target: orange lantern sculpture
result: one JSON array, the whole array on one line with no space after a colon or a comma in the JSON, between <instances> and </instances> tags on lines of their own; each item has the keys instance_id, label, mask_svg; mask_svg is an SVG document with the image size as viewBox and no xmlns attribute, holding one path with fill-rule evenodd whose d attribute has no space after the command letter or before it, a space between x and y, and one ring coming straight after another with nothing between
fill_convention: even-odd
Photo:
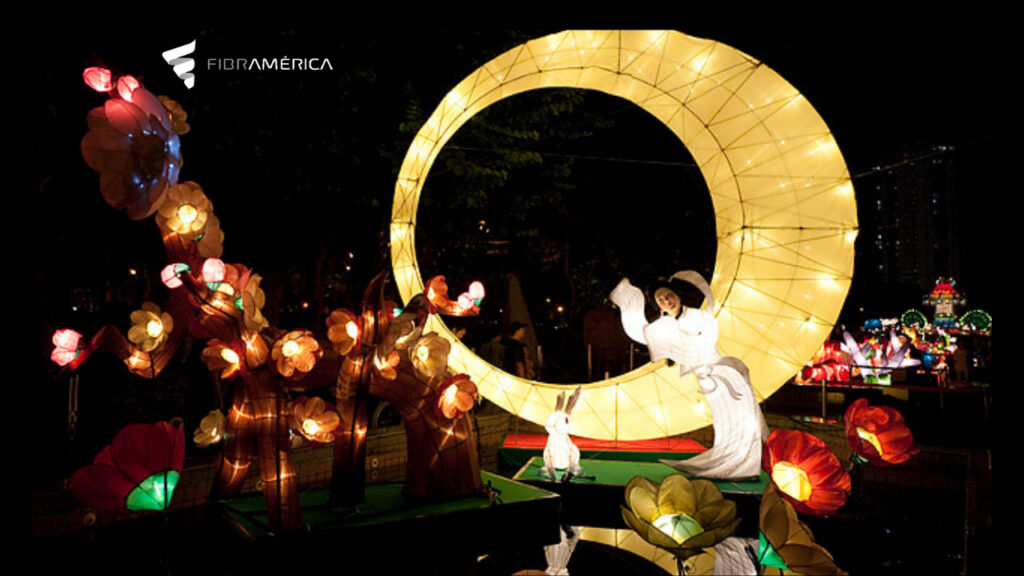
<instances>
[{"instance_id":1,"label":"orange lantern sculpture","mask_svg":"<svg viewBox=\"0 0 1024 576\"><path fill-rule=\"evenodd\" d=\"M851 488L850 477L837 458L823 441L814 436L798 430L775 430L769 436L765 444L762 465L783 497L792 504L797 511L817 515L827 515L842 507Z\"/></svg>"},{"instance_id":2,"label":"orange lantern sculpture","mask_svg":"<svg viewBox=\"0 0 1024 576\"><path fill-rule=\"evenodd\" d=\"M844 416L844 423L848 443L858 456L878 466L886 466L905 462L920 452L914 442L912 434L899 411L885 406L870 406L866 399L862 398L850 404Z\"/></svg>"},{"instance_id":3,"label":"orange lantern sculpture","mask_svg":"<svg viewBox=\"0 0 1024 576\"><path fill-rule=\"evenodd\" d=\"M109 205L126 209L131 217L139 220L155 213L170 265L161 270L161 281L172 291L164 310L149 302L133 315L127 339L115 326L105 326L83 347L70 331L55 334L53 360L72 371L98 349L118 356L136 376L156 378L188 336L209 340L202 356L212 372L234 382L233 399L226 419L206 418L195 434L197 443L207 445L224 440L214 496L238 496L254 457L258 460L270 527L277 534L303 529L297 481L290 453L289 426L312 442L335 442L332 504L354 505L362 502L369 394L390 401L402 415L409 442L407 496L420 499L455 497L482 491L473 426L464 416L477 398L474 383L447 371L447 342L435 334L421 334L429 313L440 311L460 315L475 315L485 291L475 282L457 303L448 300L443 278L435 280L439 305L429 304L422 294L395 320L382 291L387 274L381 273L367 289L361 316L339 309L328 318L326 343L307 330L285 331L271 325L261 312L265 299L259 276L243 265L220 261L224 236L210 200L196 182L177 183L180 160L178 135L188 131L183 109L168 98L157 99L133 77L113 78L102 70L91 70L82 76L89 85L109 96L107 103L89 114L90 131L81 144L87 163L101 174L101 190ZM335 385L337 414L320 398L289 401L290 392L322 388ZM456 384L451 395L438 390L444 382Z\"/></svg>"}]
</instances>

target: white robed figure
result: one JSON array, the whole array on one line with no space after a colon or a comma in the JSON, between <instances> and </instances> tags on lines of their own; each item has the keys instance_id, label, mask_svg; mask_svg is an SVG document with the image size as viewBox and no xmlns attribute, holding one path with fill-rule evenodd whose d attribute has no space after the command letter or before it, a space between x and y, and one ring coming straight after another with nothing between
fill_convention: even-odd
<instances>
[{"instance_id":1,"label":"white robed figure","mask_svg":"<svg viewBox=\"0 0 1024 576\"><path fill-rule=\"evenodd\" d=\"M699 273L689 270L676 273L671 277L693 284L706 296L702 308L684 307L678 295L669 288L660 288L654 295L663 316L654 322L648 323L644 311L644 294L625 277L612 292L609 299L619 307L624 330L631 339L648 347L652 362L668 358L680 365L680 376L694 373L709 404L715 438L713 448L687 460L660 460L666 464L688 475L714 479L740 479L757 477L760 473L762 448L768 429L750 381L748 368L740 359L722 356L717 347L719 332L717 320L713 315L714 297L707 283Z\"/></svg>"}]
</instances>

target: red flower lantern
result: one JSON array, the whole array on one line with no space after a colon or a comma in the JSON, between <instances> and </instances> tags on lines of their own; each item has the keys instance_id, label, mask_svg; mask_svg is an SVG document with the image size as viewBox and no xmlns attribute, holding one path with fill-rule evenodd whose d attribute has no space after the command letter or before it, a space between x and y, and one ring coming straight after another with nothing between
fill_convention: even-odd
<instances>
[{"instance_id":1,"label":"red flower lantern","mask_svg":"<svg viewBox=\"0 0 1024 576\"><path fill-rule=\"evenodd\" d=\"M71 478L71 490L75 497L85 505L104 510L115 510L126 508L133 511L146 510L162 510L168 508L176 485L179 480L184 461L185 443L183 430L164 421L153 424L132 424L120 430L111 443L96 456L94 463L77 470Z\"/></svg>"},{"instance_id":2,"label":"red flower lantern","mask_svg":"<svg viewBox=\"0 0 1024 576\"><path fill-rule=\"evenodd\" d=\"M919 452L911 432L905 424L903 417L896 409L883 406L870 406L866 399L861 398L851 404L845 413L844 420L848 443L857 455L876 465L882 466L903 463Z\"/></svg>"},{"instance_id":3,"label":"red flower lantern","mask_svg":"<svg viewBox=\"0 0 1024 576\"><path fill-rule=\"evenodd\" d=\"M852 487L849 475L823 441L812 435L796 430L776 430L767 438L761 464L783 496L800 512L816 515L827 515L837 510L845 504L847 494Z\"/></svg>"}]
</instances>

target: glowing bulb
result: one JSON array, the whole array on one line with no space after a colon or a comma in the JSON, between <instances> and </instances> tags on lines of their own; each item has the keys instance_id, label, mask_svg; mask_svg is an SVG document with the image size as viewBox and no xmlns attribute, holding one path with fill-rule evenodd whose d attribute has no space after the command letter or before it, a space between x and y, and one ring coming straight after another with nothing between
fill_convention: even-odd
<instances>
[{"instance_id":1,"label":"glowing bulb","mask_svg":"<svg viewBox=\"0 0 1024 576\"><path fill-rule=\"evenodd\" d=\"M182 204L177 211L177 216L184 224L188 225L194 222L198 218L199 214L198 209L194 206L190 204Z\"/></svg>"},{"instance_id":2,"label":"glowing bulb","mask_svg":"<svg viewBox=\"0 0 1024 576\"><path fill-rule=\"evenodd\" d=\"M455 399L458 389L456 384L452 384L444 391L443 397L446 403L454 403Z\"/></svg>"},{"instance_id":3,"label":"glowing bulb","mask_svg":"<svg viewBox=\"0 0 1024 576\"><path fill-rule=\"evenodd\" d=\"M346 325L346 332L349 337L353 339L358 338L359 333L358 326L353 321L349 321Z\"/></svg>"},{"instance_id":4,"label":"glowing bulb","mask_svg":"<svg viewBox=\"0 0 1024 576\"><path fill-rule=\"evenodd\" d=\"M151 338L155 338L161 335L163 331L163 327L160 320L154 319L149 322L146 327L147 333Z\"/></svg>"},{"instance_id":5,"label":"glowing bulb","mask_svg":"<svg viewBox=\"0 0 1024 576\"><path fill-rule=\"evenodd\" d=\"M223 359L231 364L238 364L240 359L236 352L229 348L224 348L220 354Z\"/></svg>"},{"instance_id":6,"label":"glowing bulb","mask_svg":"<svg viewBox=\"0 0 1024 576\"><path fill-rule=\"evenodd\" d=\"M856 433L861 439L871 444L876 450L880 456L883 455L882 447L876 435L860 427L856 427Z\"/></svg>"},{"instance_id":7,"label":"glowing bulb","mask_svg":"<svg viewBox=\"0 0 1024 576\"><path fill-rule=\"evenodd\" d=\"M312 436L317 434L319 432L320 428L316 421L312 419L307 419L303 421L302 426L303 431L308 435Z\"/></svg>"},{"instance_id":8,"label":"glowing bulb","mask_svg":"<svg viewBox=\"0 0 1024 576\"><path fill-rule=\"evenodd\" d=\"M298 343L292 340L285 343L282 348L282 354L286 357L291 357L300 352L300 347Z\"/></svg>"},{"instance_id":9,"label":"glowing bulb","mask_svg":"<svg viewBox=\"0 0 1024 576\"><path fill-rule=\"evenodd\" d=\"M806 473L798 467L786 461L780 461L773 466L772 473L772 479L781 491L800 502L806 501L810 497L812 489L811 484Z\"/></svg>"},{"instance_id":10,"label":"glowing bulb","mask_svg":"<svg viewBox=\"0 0 1024 576\"><path fill-rule=\"evenodd\" d=\"M703 527L694 519L684 513L677 513L661 515L651 523L654 527L680 544L691 538L704 532Z\"/></svg>"},{"instance_id":11,"label":"glowing bulb","mask_svg":"<svg viewBox=\"0 0 1024 576\"><path fill-rule=\"evenodd\" d=\"M416 355L419 360L424 362L428 360L430 352L429 347L425 345L422 345L416 348Z\"/></svg>"}]
</instances>

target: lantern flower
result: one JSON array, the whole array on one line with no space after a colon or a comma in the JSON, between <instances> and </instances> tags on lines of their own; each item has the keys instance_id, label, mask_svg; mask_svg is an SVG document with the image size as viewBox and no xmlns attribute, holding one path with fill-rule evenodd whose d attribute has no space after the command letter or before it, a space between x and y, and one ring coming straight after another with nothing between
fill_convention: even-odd
<instances>
[{"instance_id":1,"label":"lantern flower","mask_svg":"<svg viewBox=\"0 0 1024 576\"><path fill-rule=\"evenodd\" d=\"M83 75L83 79L89 87L98 92L111 92L114 88L111 71L107 69L99 67L89 67L84 70Z\"/></svg>"},{"instance_id":2,"label":"lantern flower","mask_svg":"<svg viewBox=\"0 0 1024 576\"><path fill-rule=\"evenodd\" d=\"M203 281L208 284L218 284L225 281L226 273L226 266L224 262L217 258L207 258L203 264L201 272Z\"/></svg>"},{"instance_id":3,"label":"lantern flower","mask_svg":"<svg viewBox=\"0 0 1024 576\"><path fill-rule=\"evenodd\" d=\"M168 188L166 196L158 211L156 220L159 227L172 233L191 238L204 229L213 208L212 204L198 184L191 181L187 181Z\"/></svg>"},{"instance_id":4,"label":"lantern flower","mask_svg":"<svg viewBox=\"0 0 1024 576\"><path fill-rule=\"evenodd\" d=\"M736 506L734 502L724 499L718 488L710 481L698 479L691 480L680 474L674 474L665 478L660 485L646 478L638 476L631 479L625 488L625 500L628 507L620 507L624 520L642 538L649 543L662 548L682 559L697 554L730 536L739 525L740 519L736 517Z\"/></svg>"},{"instance_id":5,"label":"lantern flower","mask_svg":"<svg viewBox=\"0 0 1024 576\"><path fill-rule=\"evenodd\" d=\"M191 269L187 264L181 263L174 263L164 267L161 272L161 280L168 289L175 289L183 285L183 281L180 279L180 275L189 273Z\"/></svg>"},{"instance_id":6,"label":"lantern flower","mask_svg":"<svg viewBox=\"0 0 1024 576\"><path fill-rule=\"evenodd\" d=\"M317 361L322 356L323 351L312 332L300 328L287 333L274 343L271 354L276 370L283 376L289 378L300 378L313 369Z\"/></svg>"},{"instance_id":7,"label":"lantern flower","mask_svg":"<svg viewBox=\"0 0 1024 576\"><path fill-rule=\"evenodd\" d=\"M173 317L168 313L162 312L158 306L150 301L142 303L142 309L132 312L131 317L132 326L129 330L128 335L129 340L139 346L142 352L151 352L160 346L165 340L167 336L173 329Z\"/></svg>"},{"instance_id":8,"label":"lantern flower","mask_svg":"<svg viewBox=\"0 0 1024 576\"><path fill-rule=\"evenodd\" d=\"M186 122L188 115L178 102L166 96L158 96L158 100L164 105L171 117L173 130L177 135L184 135L190 131L190 126Z\"/></svg>"},{"instance_id":9,"label":"lantern flower","mask_svg":"<svg viewBox=\"0 0 1024 576\"><path fill-rule=\"evenodd\" d=\"M446 340L434 331L420 338L416 342L410 349L409 355L413 366L418 376L427 381L444 374L447 367L448 354L452 345Z\"/></svg>"},{"instance_id":10,"label":"lantern flower","mask_svg":"<svg viewBox=\"0 0 1024 576\"><path fill-rule=\"evenodd\" d=\"M194 238L200 255L207 258L218 258L222 255L223 251L224 234L220 227L219 219L215 215L210 214L207 221L205 229Z\"/></svg>"},{"instance_id":11,"label":"lantern flower","mask_svg":"<svg viewBox=\"0 0 1024 576\"><path fill-rule=\"evenodd\" d=\"M92 110L88 116L89 131L81 141L81 152L86 163L94 170L100 173L100 189L104 200L113 207L126 210L131 219L142 219L152 214L159 208L169 187L176 185L182 162L178 135L174 133L171 115L161 102L133 78L123 77L117 83L117 96L109 98L105 104ZM106 88L110 83L103 72L87 70L83 77L94 88Z\"/></svg>"},{"instance_id":12,"label":"lantern flower","mask_svg":"<svg viewBox=\"0 0 1024 576\"><path fill-rule=\"evenodd\" d=\"M856 455L876 465L882 466L904 463L919 452L914 442L912 434L906 425L903 416L895 409L884 406L870 406L865 398L861 398L852 403L848 408L844 417L845 430L848 442Z\"/></svg>"},{"instance_id":13,"label":"lantern flower","mask_svg":"<svg viewBox=\"0 0 1024 576\"><path fill-rule=\"evenodd\" d=\"M112 442L97 455L93 463L76 471L71 477L71 490L74 496L85 505L104 510L128 509L132 511L147 510L163 510L169 507L172 495L180 476L184 461L185 443L183 430L165 422L153 424L131 424L120 430L115 436Z\"/></svg>"},{"instance_id":14,"label":"lantern flower","mask_svg":"<svg viewBox=\"0 0 1024 576\"><path fill-rule=\"evenodd\" d=\"M360 335L359 318L352 312L345 309L335 309L326 320L328 340L332 343L332 347L341 355L346 355L359 343Z\"/></svg>"},{"instance_id":15,"label":"lantern flower","mask_svg":"<svg viewBox=\"0 0 1024 576\"><path fill-rule=\"evenodd\" d=\"M441 313L453 316L465 316L479 314L478 302L483 296L483 285L477 281L471 285L472 293L468 292L464 293L456 301L448 300L448 286L443 276L435 276L426 283L424 294L428 303L428 308L431 313Z\"/></svg>"},{"instance_id":16,"label":"lantern flower","mask_svg":"<svg viewBox=\"0 0 1024 576\"><path fill-rule=\"evenodd\" d=\"M762 497L759 515L759 540L758 563L763 567L769 566L790 572L801 574L840 575L846 573L839 568L828 551L814 542L814 538L810 529L798 519L796 512L786 499L782 498L773 485L769 483Z\"/></svg>"},{"instance_id":17,"label":"lantern flower","mask_svg":"<svg viewBox=\"0 0 1024 576\"><path fill-rule=\"evenodd\" d=\"M257 333L269 326L269 322L262 314L262 309L265 304L265 293L259 285L262 279L260 275L251 273L242 291L241 297L241 301L243 312L243 318L246 328L252 332Z\"/></svg>"},{"instance_id":18,"label":"lantern flower","mask_svg":"<svg viewBox=\"0 0 1024 576\"><path fill-rule=\"evenodd\" d=\"M318 397L308 398L304 396L300 396L289 404L288 415L288 421L290 427L308 441L321 444L329 443L334 440L333 432L340 424L340 417L330 404Z\"/></svg>"},{"instance_id":19,"label":"lantern flower","mask_svg":"<svg viewBox=\"0 0 1024 576\"><path fill-rule=\"evenodd\" d=\"M60 366L65 366L74 360L77 356L79 351L78 348L82 335L76 331L69 329L61 329L54 332L52 337L52 341L55 347L51 354L51 360Z\"/></svg>"},{"instance_id":20,"label":"lantern flower","mask_svg":"<svg viewBox=\"0 0 1024 576\"><path fill-rule=\"evenodd\" d=\"M437 389L438 396L436 406L437 412L446 418L454 420L464 416L473 406L478 395L478 389L467 374L459 374L442 382Z\"/></svg>"},{"instance_id":21,"label":"lantern flower","mask_svg":"<svg viewBox=\"0 0 1024 576\"><path fill-rule=\"evenodd\" d=\"M210 339L202 353L203 361L211 372L220 372L220 379L229 379L234 377L241 369L241 358L238 352L234 348L223 342L217 339Z\"/></svg>"},{"instance_id":22,"label":"lantern flower","mask_svg":"<svg viewBox=\"0 0 1024 576\"><path fill-rule=\"evenodd\" d=\"M381 358L379 354L375 354L373 359L374 367L382 378L389 380L394 380L397 376L396 368L400 362L400 357L397 351L391 351L385 358Z\"/></svg>"},{"instance_id":23,"label":"lantern flower","mask_svg":"<svg viewBox=\"0 0 1024 576\"><path fill-rule=\"evenodd\" d=\"M823 441L812 435L798 430L775 430L769 436L764 447L762 465L782 495L800 512L818 515L827 515L837 510L845 504L847 494L851 487L850 477L837 458Z\"/></svg>"},{"instance_id":24,"label":"lantern flower","mask_svg":"<svg viewBox=\"0 0 1024 576\"><path fill-rule=\"evenodd\" d=\"M224 435L226 418L222 412L218 410L213 410L204 417L195 431L193 439L196 445L204 448L222 441Z\"/></svg>"}]
</instances>

